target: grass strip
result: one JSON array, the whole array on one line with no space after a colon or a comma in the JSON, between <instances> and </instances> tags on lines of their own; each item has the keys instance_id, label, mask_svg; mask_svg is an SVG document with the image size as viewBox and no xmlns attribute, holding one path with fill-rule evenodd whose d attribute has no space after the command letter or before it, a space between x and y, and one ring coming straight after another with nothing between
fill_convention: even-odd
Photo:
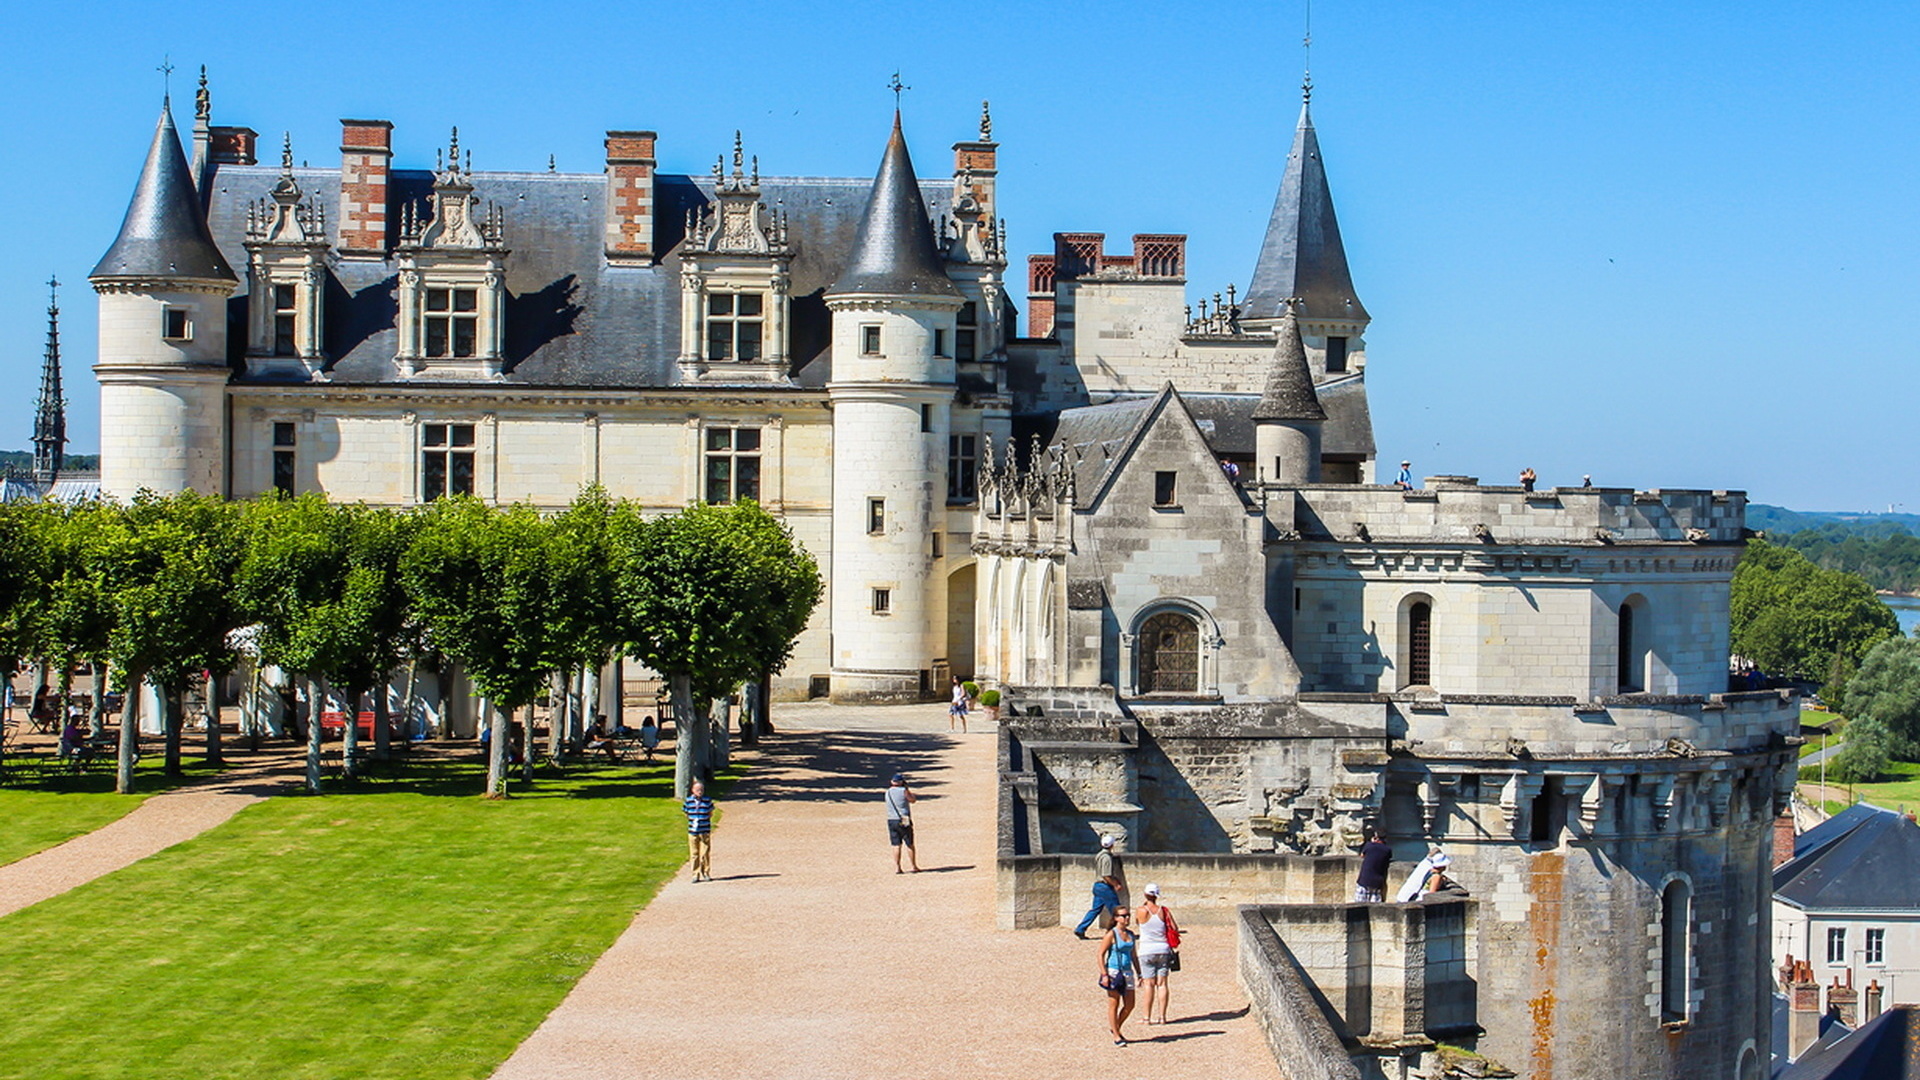
<instances>
[{"instance_id":1,"label":"grass strip","mask_svg":"<svg viewBox=\"0 0 1920 1080\"><path fill-rule=\"evenodd\" d=\"M485 1077L533 1030L685 859L684 825L671 795L671 764L577 767L496 803L472 795L484 783L472 763L413 764L402 779L319 797L285 796L258 803L209 833L0 921L0 995L33 1003L33 1021L0 1027L0 1075L55 1078L259 1076L437 1079Z\"/></svg>"},{"instance_id":2,"label":"grass strip","mask_svg":"<svg viewBox=\"0 0 1920 1080\"><path fill-rule=\"evenodd\" d=\"M164 778L161 761L151 756L136 765L136 794L125 796L113 794L115 777L110 764L77 774L58 773L29 779L13 779L10 786L0 787L0 820L6 823L0 834L0 865L8 864L102 827L129 813L149 796L182 783ZM186 769L188 779L213 775L214 771L190 762Z\"/></svg>"}]
</instances>

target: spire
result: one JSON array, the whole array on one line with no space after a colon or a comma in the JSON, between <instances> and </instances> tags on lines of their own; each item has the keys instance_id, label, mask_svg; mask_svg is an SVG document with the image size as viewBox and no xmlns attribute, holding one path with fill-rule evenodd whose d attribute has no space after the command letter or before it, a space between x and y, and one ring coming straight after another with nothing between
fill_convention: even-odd
<instances>
[{"instance_id":1,"label":"spire","mask_svg":"<svg viewBox=\"0 0 1920 1080\"><path fill-rule=\"evenodd\" d=\"M1267 421L1324 421L1328 417L1317 396L1300 334L1293 298L1288 298L1285 302L1285 312L1278 325L1276 345L1263 393L1250 418L1257 423Z\"/></svg>"},{"instance_id":2,"label":"spire","mask_svg":"<svg viewBox=\"0 0 1920 1080\"><path fill-rule=\"evenodd\" d=\"M861 220L848 264L827 295L859 294L959 296L959 292L945 274L935 246L934 235L902 131L900 113L896 110L893 128Z\"/></svg>"},{"instance_id":3,"label":"spire","mask_svg":"<svg viewBox=\"0 0 1920 1080\"><path fill-rule=\"evenodd\" d=\"M186 279L233 282L238 281L211 237L169 107L163 107L150 149L118 237L90 275L91 279L134 277L150 279Z\"/></svg>"},{"instance_id":4,"label":"spire","mask_svg":"<svg viewBox=\"0 0 1920 1080\"><path fill-rule=\"evenodd\" d=\"M32 440L34 448L33 468L37 478L50 485L56 479L63 465L64 447L67 442L59 350L57 279L50 279L49 325L41 385Z\"/></svg>"},{"instance_id":5,"label":"spire","mask_svg":"<svg viewBox=\"0 0 1920 1080\"><path fill-rule=\"evenodd\" d=\"M1303 83L1303 104L1292 148L1245 302L1243 319L1250 321L1279 319L1287 297L1299 297L1299 318L1367 323L1369 316L1354 290L1310 111L1311 79Z\"/></svg>"}]
</instances>

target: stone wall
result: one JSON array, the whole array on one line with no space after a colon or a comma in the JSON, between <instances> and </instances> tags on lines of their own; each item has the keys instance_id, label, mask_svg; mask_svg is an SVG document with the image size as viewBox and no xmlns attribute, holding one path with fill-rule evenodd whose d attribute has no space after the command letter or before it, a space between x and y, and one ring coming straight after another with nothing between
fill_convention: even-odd
<instances>
[{"instance_id":1,"label":"stone wall","mask_svg":"<svg viewBox=\"0 0 1920 1080\"><path fill-rule=\"evenodd\" d=\"M1253 1015L1260 1024L1275 1060L1290 1080L1362 1080L1335 1027L1335 1017L1325 996L1315 989L1287 947L1257 907L1238 909L1240 977Z\"/></svg>"},{"instance_id":2,"label":"stone wall","mask_svg":"<svg viewBox=\"0 0 1920 1080\"><path fill-rule=\"evenodd\" d=\"M1161 886L1163 898L1184 925L1207 926L1230 925L1240 904L1336 904L1350 899L1359 860L1348 856L1312 857L1287 854L1203 855L1119 852L1116 857L1128 904L1141 901L1139 890L1151 882ZM1031 929L1074 925L1090 906L1094 856L1073 854L1016 856L1001 853L997 866L997 925L1002 929Z\"/></svg>"}]
</instances>

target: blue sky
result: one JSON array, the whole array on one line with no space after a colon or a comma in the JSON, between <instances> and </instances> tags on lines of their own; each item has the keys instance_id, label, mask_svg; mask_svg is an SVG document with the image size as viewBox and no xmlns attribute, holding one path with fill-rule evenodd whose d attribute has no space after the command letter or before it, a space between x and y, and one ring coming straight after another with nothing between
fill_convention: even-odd
<instances>
[{"instance_id":1,"label":"blue sky","mask_svg":"<svg viewBox=\"0 0 1920 1080\"><path fill-rule=\"evenodd\" d=\"M1358 289L1370 311L1369 372L1380 458L1504 483L1530 464L1544 483L1744 488L1757 500L1806 509L1919 509L1920 92L1920 4L1439 3L1416 0L1320 0L1313 9L1314 112ZM906 82L907 131L923 175L938 174L990 98L1001 148L1001 201L1016 252L1048 251L1052 231L1187 232L1192 295L1246 283L1298 114L1303 4L1289 0L1257 6L1086 3L595 5L8 5L0 28L14 44L0 86L12 108L0 212L0 447L27 447L43 343L46 276L60 275L73 450L98 446L93 297L83 278L116 233L158 109L162 55L172 54L179 122L189 124L196 65L209 65L217 123L251 125L269 148L289 129L298 159L336 163L341 116L392 119L399 167L425 166L455 123L478 168L599 171L607 128L655 128L665 171L703 171L739 127L767 173L871 176L886 135L895 67Z\"/></svg>"}]
</instances>

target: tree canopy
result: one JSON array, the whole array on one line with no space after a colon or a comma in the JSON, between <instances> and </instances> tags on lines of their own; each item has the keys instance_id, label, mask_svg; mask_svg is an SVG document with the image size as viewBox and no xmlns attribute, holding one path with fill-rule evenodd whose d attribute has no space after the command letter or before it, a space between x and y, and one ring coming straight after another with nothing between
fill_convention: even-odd
<instances>
[{"instance_id":1,"label":"tree canopy","mask_svg":"<svg viewBox=\"0 0 1920 1080\"><path fill-rule=\"evenodd\" d=\"M1887 749L1893 756L1906 760L1920 760L1920 640L1904 637L1882 640L1868 652L1848 686L1849 742L1855 737L1855 729L1863 717L1883 726L1887 734Z\"/></svg>"},{"instance_id":2,"label":"tree canopy","mask_svg":"<svg viewBox=\"0 0 1920 1080\"><path fill-rule=\"evenodd\" d=\"M1836 658L1857 666L1872 646L1899 633L1896 616L1860 577L1815 566L1798 552L1757 539L1750 541L1731 582L1731 642L1733 651L1773 674L1801 680L1824 680L1834 671Z\"/></svg>"}]
</instances>

